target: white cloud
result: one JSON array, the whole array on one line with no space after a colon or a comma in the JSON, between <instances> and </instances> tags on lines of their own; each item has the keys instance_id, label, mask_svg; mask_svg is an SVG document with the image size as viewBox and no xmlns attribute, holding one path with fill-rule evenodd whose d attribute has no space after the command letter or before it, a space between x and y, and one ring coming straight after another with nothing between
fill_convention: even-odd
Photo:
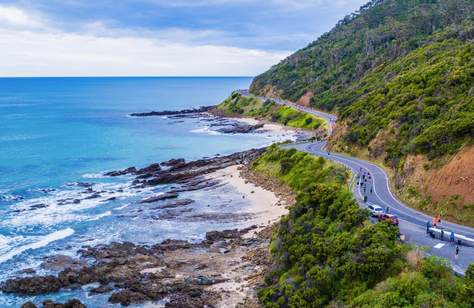
<instances>
[{"instance_id":1,"label":"white cloud","mask_svg":"<svg viewBox=\"0 0 474 308\"><path fill-rule=\"evenodd\" d=\"M0 28L20 28L33 29L44 28L45 26L44 22L38 17L34 15L16 7L10 6L0 5Z\"/></svg>"},{"instance_id":2,"label":"white cloud","mask_svg":"<svg viewBox=\"0 0 474 308\"><path fill-rule=\"evenodd\" d=\"M52 33L5 29L0 31L0 40L2 44L0 51L0 75L5 76L118 76L122 75L139 76L165 76L204 75L208 76L255 75L262 72L288 55L290 53L272 53L259 50L207 45L193 46L180 43L173 43L155 40L150 38L140 38L128 36L112 37L102 37L90 34Z\"/></svg>"}]
</instances>

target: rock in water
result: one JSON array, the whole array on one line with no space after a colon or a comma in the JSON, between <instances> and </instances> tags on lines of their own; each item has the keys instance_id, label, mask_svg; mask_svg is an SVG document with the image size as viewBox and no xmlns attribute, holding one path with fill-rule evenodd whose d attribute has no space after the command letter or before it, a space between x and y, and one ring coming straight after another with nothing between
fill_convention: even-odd
<instances>
[{"instance_id":1,"label":"rock in water","mask_svg":"<svg viewBox=\"0 0 474 308\"><path fill-rule=\"evenodd\" d=\"M36 277L19 278L11 279L4 282L0 287L1 290L6 293L13 293L21 295L34 295L45 294L59 291L61 287L61 282L57 277L51 276L40 276Z\"/></svg>"},{"instance_id":2,"label":"rock in water","mask_svg":"<svg viewBox=\"0 0 474 308\"><path fill-rule=\"evenodd\" d=\"M176 193L163 193L165 194L150 197L142 200L140 203L152 203L163 200L169 199L173 199L178 197L178 194Z\"/></svg>"}]
</instances>

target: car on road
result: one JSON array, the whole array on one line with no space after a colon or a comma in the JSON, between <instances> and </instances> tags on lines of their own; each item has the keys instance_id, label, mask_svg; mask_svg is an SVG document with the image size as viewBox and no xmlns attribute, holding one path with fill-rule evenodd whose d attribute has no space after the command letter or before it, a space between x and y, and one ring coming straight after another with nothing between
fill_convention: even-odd
<instances>
[{"instance_id":1,"label":"car on road","mask_svg":"<svg viewBox=\"0 0 474 308\"><path fill-rule=\"evenodd\" d=\"M383 221L387 221L391 224L397 226L399 225L399 220L397 216L392 214L389 214L383 213L379 215L378 216L377 218L379 222Z\"/></svg>"},{"instance_id":2,"label":"car on road","mask_svg":"<svg viewBox=\"0 0 474 308\"><path fill-rule=\"evenodd\" d=\"M378 205L373 204L369 204L368 207L369 211L370 211L372 216L375 217L379 216L379 215L384 213L384 211L382 207Z\"/></svg>"}]
</instances>

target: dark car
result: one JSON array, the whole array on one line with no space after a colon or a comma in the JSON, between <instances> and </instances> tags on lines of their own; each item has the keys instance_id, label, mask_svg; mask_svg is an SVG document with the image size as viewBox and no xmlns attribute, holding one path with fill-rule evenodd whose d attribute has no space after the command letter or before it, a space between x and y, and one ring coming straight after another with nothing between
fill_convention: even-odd
<instances>
[{"instance_id":1,"label":"dark car","mask_svg":"<svg viewBox=\"0 0 474 308\"><path fill-rule=\"evenodd\" d=\"M396 215L383 213L383 214L378 215L378 221L388 221L393 225L399 226L399 221L397 216Z\"/></svg>"}]
</instances>

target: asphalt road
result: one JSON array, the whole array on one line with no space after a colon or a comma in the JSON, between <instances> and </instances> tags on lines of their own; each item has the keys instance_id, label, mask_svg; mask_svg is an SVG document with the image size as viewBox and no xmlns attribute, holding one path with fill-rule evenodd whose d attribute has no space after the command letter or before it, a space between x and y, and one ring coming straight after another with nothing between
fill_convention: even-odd
<instances>
[{"instance_id":1,"label":"asphalt road","mask_svg":"<svg viewBox=\"0 0 474 308\"><path fill-rule=\"evenodd\" d=\"M461 244L458 260L455 260L455 244L449 241L449 235L452 230L456 235L474 239L474 228L444 221L440 224L446 231L446 240L430 237L426 231L426 223L432 221L432 217L409 207L398 200L393 194L390 189L388 176L382 168L370 162L338 153L328 153L325 149L326 141L313 143L295 144L291 147L343 164L351 170L354 175L352 189L356 199L362 207L366 207L370 204L376 204L393 214L397 215L400 221L399 230L404 236L406 242L425 247L427 253L444 258L450 261L454 271L463 274L470 263L474 263L474 247ZM328 124L329 135L332 133L333 126L337 119L337 116L295 104L284 100L271 98L276 103L289 106L325 119ZM361 180L364 173L371 176L366 182ZM241 90L242 95L248 95L248 91ZM367 202L363 202L364 196L367 196ZM268 98L258 97L264 101ZM357 185L362 181L364 185Z\"/></svg>"}]
</instances>

